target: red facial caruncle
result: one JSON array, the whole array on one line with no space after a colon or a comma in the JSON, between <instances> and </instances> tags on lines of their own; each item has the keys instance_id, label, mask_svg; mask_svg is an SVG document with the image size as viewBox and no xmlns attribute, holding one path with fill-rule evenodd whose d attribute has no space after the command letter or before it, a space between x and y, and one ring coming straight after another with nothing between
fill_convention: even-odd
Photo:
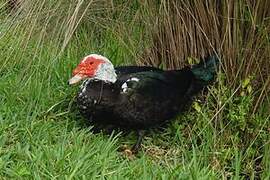
<instances>
[{"instance_id":1,"label":"red facial caruncle","mask_svg":"<svg viewBox=\"0 0 270 180\"><path fill-rule=\"evenodd\" d=\"M69 84L74 84L78 82L83 79L87 78L91 78L91 77L95 76L97 70L100 64L104 63L105 61L101 59L98 59L92 56L86 56L73 71L72 75L74 76L69 80Z\"/></svg>"},{"instance_id":2,"label":"red facial caruncle","mask_svg":"<svg viewBox=\"0 0 270 180\"><path fill-rule=\"evenodd\" d=\"M91 57L85 57L80 63L73 71L73 76L78 75L76 74L84 75L88 77L90 77L96 74L95 73L95 72L100 64L104 63L104 61L100 59L96 59L96 58L89 56Z\"/></svg>"}]
</instances>

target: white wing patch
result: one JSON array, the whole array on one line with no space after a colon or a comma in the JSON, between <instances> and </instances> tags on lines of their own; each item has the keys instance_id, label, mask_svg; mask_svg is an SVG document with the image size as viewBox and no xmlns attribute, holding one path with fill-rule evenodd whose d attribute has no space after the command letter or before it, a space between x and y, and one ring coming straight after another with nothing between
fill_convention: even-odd
<instances>
[{"instance_id":1,"label":"white wing patch","mask_svg":"<svg viewBox=\"0 0 270 180\"><path fill-rule=\"evenodd\" d=\"M123 93L126 93L128 89L127 83L126 82L122 84L121 88Z\"/></svg>"},{"instance_id":2,"label":"white wing patch","mask_svg":"<svg viewBox=\"0 0 270 180\"><path fill-rule=\"evenodd\" d=\"M139 81L139 79L135 77L132 78L127 80L127 82L132 81L140 82Z\"/></svg>"},{"instance_id":3,"label":"white wing patch","mask_svg":"<svg viewBox=\"0 0 270 180\"><path fill-rule=\"evenodd\" d=\"M139 82L139 79L135 77L133 77L129 79L124 83L122 84L121 88L123 93L127 93L127 92L129 88L127 83L131 81Z\"/></svg>"}]
</instances>

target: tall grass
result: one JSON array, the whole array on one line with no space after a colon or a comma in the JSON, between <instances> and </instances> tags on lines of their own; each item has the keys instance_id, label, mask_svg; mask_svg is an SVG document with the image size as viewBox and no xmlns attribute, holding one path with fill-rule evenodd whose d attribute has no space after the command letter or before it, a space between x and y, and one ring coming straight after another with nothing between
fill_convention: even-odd
<instances>
[{"instance_id":1,"label":"tall grass","mask_svg":"<svg viewBox=\"0 0 270 180\"><path fill-rule=\"evenodd\" d=\"M270 19L269 21L270 12L268 9L270 1L265 0L256 2L243 0L233 1L202 1L198 0L186 1L176 1L162 1L157 5L155 2L155 6L148 1L147 8L152 10L150 12L152 18L149 28L152 33L152 47L147 48L143 57L139 59L139 63L159 66L161 64L169 69L180 67L187 63L189 57L197 58L204 57L210 54L217 54L221 57L222 65L222 71L226 76L226 85L235 90L244 79L252 79L252 85L256 92L256 98L253 108L253 113L261 107L263 102L269 102L269 97L270 81L269 77L270 71L269 51L270 45L269 41Z\"/></svg>"}]
</instances>

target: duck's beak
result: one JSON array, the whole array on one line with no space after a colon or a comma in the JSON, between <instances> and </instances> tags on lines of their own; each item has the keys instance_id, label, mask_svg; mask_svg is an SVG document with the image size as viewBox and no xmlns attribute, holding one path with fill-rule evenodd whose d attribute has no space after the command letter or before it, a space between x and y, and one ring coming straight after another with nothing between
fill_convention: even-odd
<instances>
[{"instance_id":1,"label":"duck's beak","mask_svg":"<svg viewBox=\"0 0 270 180\"><path fill-rule=\"evenodd\" d=\"M84 79L84 76L77 74L76 75L69 79L68 84L71 85L75 84Z\"/></svg>"}]
</instances>

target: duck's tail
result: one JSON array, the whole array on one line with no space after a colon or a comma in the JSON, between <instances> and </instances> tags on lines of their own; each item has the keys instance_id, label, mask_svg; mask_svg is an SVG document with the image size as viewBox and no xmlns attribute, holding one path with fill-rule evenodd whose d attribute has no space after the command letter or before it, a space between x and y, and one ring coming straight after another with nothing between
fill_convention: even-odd
<instances>
[{"instance_id":1,"label":"duck's tail","mask_svg":"<svg viewBox=\"0 0 270 180\"><path fill-rule=\"evenodd\" d=\"M201 61L200 63L191 67L191 70L196 79L201 81L206 84L207 84L214 80L218 67L219 61L218 57L214 55L215 56L210 56Z\"/></svg>"},{"instance_id":2,"label":"duck's tail","mask_svg":"<svg viewBox=\"0 0 270 180\"><path fill-rule=\"evenodd\" d=\"M219 63L219 58L216 56L209 56L208 58L202 59L200 63L192 66L190 70L194 76L194 79L192 84L188 92L188 96L192 96L196 94L202 90L203 88L209 84L214 81L218 67Z\"/></svg>"}]
</instances>

